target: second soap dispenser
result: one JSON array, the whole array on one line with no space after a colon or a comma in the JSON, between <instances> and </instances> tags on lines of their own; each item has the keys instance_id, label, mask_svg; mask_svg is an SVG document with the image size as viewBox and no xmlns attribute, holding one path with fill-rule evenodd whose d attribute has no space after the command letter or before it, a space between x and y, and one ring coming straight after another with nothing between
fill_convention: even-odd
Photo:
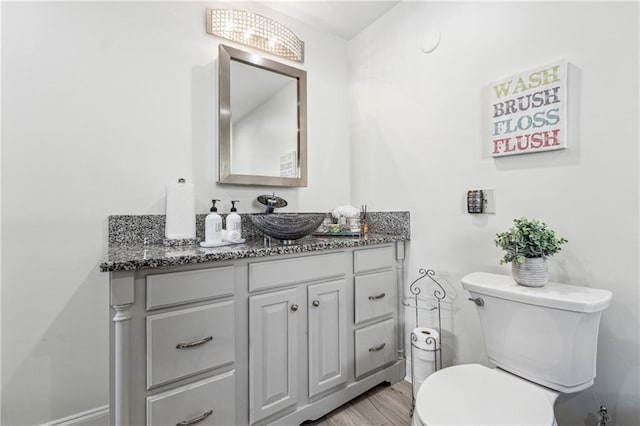
<instances>
[{"instance_id":1,"label":"second soap dispenser","mask_svg":"<svg viewBox=\"0 0 640 426\"><path fill-rule=\"evenodd\" d=\"M234 231L238 232L239 235L241 235L241 218L237 211L235 204L240 202L237 200L232 200L231 202L232 206L230 212L226 218L226 230L231 232Z\"/></svg>"},{"instance_id":2,"label":"second soap dispenser","mask_svg":"<svg viewBox=\"0 0 640 426\"><path fill-rule=\"evenodd\" d=\"M212 206L209 213L206 217L205 222L205 242L208 244L216 244L222 242L222 218L217 212L216 202L221 200L214 199L212 202Z\"/></svg>"}]
</instances>

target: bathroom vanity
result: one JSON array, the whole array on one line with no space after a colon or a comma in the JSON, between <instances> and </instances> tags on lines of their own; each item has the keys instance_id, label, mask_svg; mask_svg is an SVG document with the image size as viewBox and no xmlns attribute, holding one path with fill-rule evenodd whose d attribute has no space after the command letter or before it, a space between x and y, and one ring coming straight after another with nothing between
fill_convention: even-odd
<instances>
[{"instance_id":1,"label":"bathroom vanity","mask_svg":"<svg viewBox=\"0 0 640 426\"><path fill-rule=\"evenodd\" d=\"M405 236L372 234L367 238L306 238L298 245L265 247L262 241L214 249L149 245L111 245L109 259L101 264L102 270L110 273L110 301L112 316L110 333L111 363L111 423L116 425L203 424L217 425L294 424L318 418L381 382L397 382L406 376L400 312L404 267Z\"/></svg>"}]
</instances>

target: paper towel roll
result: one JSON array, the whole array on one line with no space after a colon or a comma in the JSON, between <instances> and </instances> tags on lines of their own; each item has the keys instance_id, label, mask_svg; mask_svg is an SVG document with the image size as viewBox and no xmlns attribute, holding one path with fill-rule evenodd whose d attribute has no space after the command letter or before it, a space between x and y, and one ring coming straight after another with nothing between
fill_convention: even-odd
<instances>
[{"instance_id":1,"label":"paper towel roll","mask_svg":"<svg viewBox=\"0 0 640 426\"><path fill-rule=\"evenodd\" d=\"M417 392L420 386L429 375L435 372L437 350L440 346L439 339L439 334L437 330L425 327L418 327L413 329L413 333L417 338L416 342L412 340L413 349L411 347L413 356L412 360L413 364L413 379L415 383L414 392Z\"/></svg>"},{"instance_id":2,"label":"paper towel roll","mask_svg":"<svg viewBox=\"0 0 640 426\"><path fill-rule=\"evenodd\" d=\"M168 185L166 189L166 214L165 235L167 239L191 239L195 238L195 207L194 188L193 184L187 183L181 178L177 183Z\"/></svg>"},{"instance_id":3,"label":"paper towel roll","mask_svg":"<svg viewBox=\"0 0 640 426\"><path fill-rule=\"evenodd\" d=\"M241 238L241 234L237 231L232 231L223 229L222 232L222 241L232 242L236 242L240 240Z\"/></svg>"}]
</instances>

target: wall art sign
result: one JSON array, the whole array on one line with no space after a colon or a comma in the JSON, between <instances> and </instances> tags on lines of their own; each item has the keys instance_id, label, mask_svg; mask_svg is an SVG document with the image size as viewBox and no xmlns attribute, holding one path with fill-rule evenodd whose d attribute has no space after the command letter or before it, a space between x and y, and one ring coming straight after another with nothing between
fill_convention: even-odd
<instances>
[{"instance_id":1,"label":"wall art sign","mask_svg":"<svg viewBox=\"0 0 640 426\"><path fill-rule=\"evenodd\" d=\"M567 62L562 60L551 64L535 68L491 83L489 96L491 117L490 124L491 139L490 150L493 157L540 152L567 148Z\"/></svg>"}]
</instances>

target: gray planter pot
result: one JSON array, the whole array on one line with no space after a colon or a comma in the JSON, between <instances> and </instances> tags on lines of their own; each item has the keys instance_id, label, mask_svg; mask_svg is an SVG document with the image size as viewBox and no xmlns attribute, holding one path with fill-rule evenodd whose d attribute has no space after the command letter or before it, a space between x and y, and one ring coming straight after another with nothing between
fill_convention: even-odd
<instances>
[{"instance_id":1,"label":"gray planter pot","mask_svg":"<svg viewBox=\"0 0 640 426\"><path fill-rule=\"evenodd\" d=\"M542 257L536 258L525 258L525 262L521 264L516 261L512 261L512 275L517 284L530 287L543 287L548 281L548 268L546 260Z\"/></svg>"}]
</instances>

